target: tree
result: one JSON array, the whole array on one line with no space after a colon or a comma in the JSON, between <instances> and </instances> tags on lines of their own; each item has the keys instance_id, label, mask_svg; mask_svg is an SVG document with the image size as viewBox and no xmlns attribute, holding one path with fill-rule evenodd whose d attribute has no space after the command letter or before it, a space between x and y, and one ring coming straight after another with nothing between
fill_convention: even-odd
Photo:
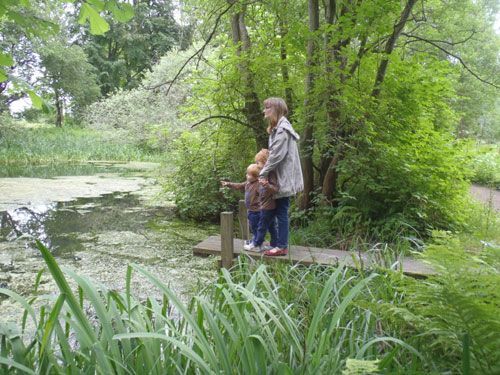
<instances>
[{"instance_id":1,"label":"tree","mask_svg":"<svg viewBox=\"0 0 500 375\"><path fill-rule=\"evenodd\" d=\"M192 8L194 15L213 26L212 32L205 23L202 29L205 42L214 39L218 48L217 58L209 60L214 75L199 76L197 92L190 101L190 109L204 119L196 121L226 134L238 124L244 124L258 147L262 144L255 131L260 125L255 126L251 116L260 112L254 104L269 96L293 98L293 123L302 133L302 154L306 187L300 207L307 208L316 202L331 208L339 219L345 211L354 228L361 222L388 223L394 228L399 225L424 231L429 220L435 228L456 224L462 220L463 195L466 190L463 173L458 169L460 149L453 143L453 134L460 116L453 107L457 101L457 78L462 68L488 86L495 87L497 76L483 64L468 65L463 51L472 51L467 42L472 26L478 36L479 28L466 14L485 15L484 2L462 1L443 2L439 0L394 2L383 0L309 2L309 25L305 22L307 11L305 2L273 0L264 2L231 1L230 17L226 15L223 1L198 2ZM493 68L499 64L490 58Z\"/></svg>"},{"instance_id":2,"label":"tree","mask_svg":"<svg viewBox=\"0 0 500 375\"><path fill-rule=\"evenodd\" d=\"M108 17L109 31L101 35L86 34L81 44L89 56L89 60L98 70L101 93L106 97L119 88L131 89L137 87L143 78L146 72L151 71L152 66L158 63L161 57L175 47L183 43L181 36L182 27L178 25L173 16L173 6L170 0L142 0L133 2L134 17L125 24Z\"/></svg>"},{"instance_id":3,"label":"tree","mask_svg":"<svg viewBox=\"0 0 500 375\"><path fill-rule=\"evenodd\" d=\"M34 105L40 109L43 105L42 101L31 88L33 83L28 80L18 79L13 73L21 63L16 55L15 47L18 42L33 41L55 35L60 30L57 22L50 18L52 8L61 10L67 1L61 0L45 0L35 5L28 0L3 0L0 6L0 52L0 88L3 94L13 81L17 81L22 90L28 93ZM95 0L89 1L83 0L76 4L75 9L78 13L78 21L82 24L90 24L90 34L103 34L109 30L109 25L102 15L107 12L121 22L127 22L133 15L133 10L130 4L116 0ZM29 55L34 56L34 51L30 51ZM13 35L9 31L14 31Z\"/></svg>"},{"instance_id":4,"label":"tree","mask_svg":"<svg viewBox=\"0 0 500 375\"><path fill-rule=\"evenodd\" d=\"M90 104L98 98L100 94L99 88L97 84L97 77L92 66L87 62L87 57L82 48L76 45L69 46L57 41L46 44L40 52L41 58L41 64L44 69L44 80L46 85L53 97L56 110L56 126L61 127L63 122L64 108L68 103L71 110L76 113L84 107Z\"/></svg>"}]
</instances>

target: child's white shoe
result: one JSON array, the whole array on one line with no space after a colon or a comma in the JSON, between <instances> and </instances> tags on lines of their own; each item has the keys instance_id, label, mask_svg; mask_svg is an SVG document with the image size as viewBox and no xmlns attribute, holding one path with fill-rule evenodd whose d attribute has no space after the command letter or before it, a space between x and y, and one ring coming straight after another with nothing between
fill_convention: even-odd
<instances>
[{"instance_id":1,"label":"child's white shoe","mask_svg":"<svg viewBox=\"0 0 500 375\"><path fill-rule=\"evenodd\" d=\"M244 250L249 251L255 252L259 252L263 251L262 246L257 246L252 242L243 246Z\"/></svg>"}]
</instances>

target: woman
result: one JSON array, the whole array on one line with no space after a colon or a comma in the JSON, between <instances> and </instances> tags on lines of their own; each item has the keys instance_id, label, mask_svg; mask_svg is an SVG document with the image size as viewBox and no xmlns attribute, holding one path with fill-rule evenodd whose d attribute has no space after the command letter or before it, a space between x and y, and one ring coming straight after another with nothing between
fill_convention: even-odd
<instances>
[{"instance_id":1,"label":"woman","mask_svg":"<svg viewBox=\"0 0 500 375\"><path fill-rule=\"evenodd\" d=\"M287 106L284 100L280 98L269 98L264 101L264 108L263 113L265 118L269 123L267 130L269 134L269 156L267 161L260 173L259 180L264 186L268 183L267 177L271 171L275 171L279 188L279 192L275 194L276 204L276 216L278 228L277 246L263 253L268 256L283 256L288 254L288 245L289 227L288 212L290 204L290 197L303 190L303 180L298 149L298 143L299 137L286 117L288 110Z\"/></svg>"}]
</instances>

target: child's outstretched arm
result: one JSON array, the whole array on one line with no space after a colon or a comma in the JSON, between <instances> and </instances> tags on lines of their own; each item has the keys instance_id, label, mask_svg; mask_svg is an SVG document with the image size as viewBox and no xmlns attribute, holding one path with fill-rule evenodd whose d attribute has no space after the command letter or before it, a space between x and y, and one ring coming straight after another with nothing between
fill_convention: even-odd
<instances>
[{"instance_id":1,"label":"child's outstretched arm","mask_svg":"<svg viewBox=\"0 0 500 375\"><path fill-rule=\"evenodd\" d=\"M246 183L245 182L241 183L236 183L225 181L221 181L221 185L224 187L227 187L236 190L244 191Z\"/></svg>"}]
</instances>

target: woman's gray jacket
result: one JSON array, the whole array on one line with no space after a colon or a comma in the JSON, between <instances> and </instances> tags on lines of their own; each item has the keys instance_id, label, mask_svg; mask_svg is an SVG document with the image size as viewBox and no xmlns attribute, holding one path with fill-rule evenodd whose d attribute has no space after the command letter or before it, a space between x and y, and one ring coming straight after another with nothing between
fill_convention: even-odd
<instances>
[{"instance_id":1,"label":"woman's gray jacket","mask_svg":"<svg viewBox=\"0 0 500 375\"><path fill-rule=\"evenodd\" d=\"M279 191L275 194L274 199L291 196L303 190L303 180L298 149L298 141L300 138L293 128L289 121L285 117L281 117L277 125L272 131L269 137L269 156L267 161L260 173L260 177L267 177L270 171L275 171L277 176Z\"/></svg>"}]
</instances>

